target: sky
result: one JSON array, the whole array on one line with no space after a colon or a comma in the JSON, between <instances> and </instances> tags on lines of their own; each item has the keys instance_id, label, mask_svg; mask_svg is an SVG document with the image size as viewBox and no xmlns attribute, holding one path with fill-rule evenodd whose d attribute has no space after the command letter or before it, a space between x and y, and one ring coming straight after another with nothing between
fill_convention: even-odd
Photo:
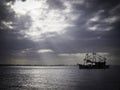
<instances>
[{"instance_id":1,"label":"sky","mask_svg":"<svg viewBox=\"0 0 120 90\"><path fill-rule=\"evenodd\" d=\"M61 64L70 65L74 65L78 63L82 63L82 59L83 59L86 53L90 53L95 52L103 56L107 57L108 61L107 60L108 64L115 65L120 65L120 38L119 34L120 22L120 0L0 0L0 64L29 64L36 65L34 64L45 65L52 65Z\"/></svg>"}]
</instances>

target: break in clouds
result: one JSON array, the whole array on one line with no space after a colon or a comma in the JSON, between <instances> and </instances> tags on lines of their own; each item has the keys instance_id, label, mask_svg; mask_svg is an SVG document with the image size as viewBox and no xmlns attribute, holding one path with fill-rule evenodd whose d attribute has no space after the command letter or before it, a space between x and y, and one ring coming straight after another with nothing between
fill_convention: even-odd
<instances>
[{"instance_id":1,"label":"break in clouds","mask_svg":"<svg viewBox=\"0 0 120 90\"><path fill-rule=\"evenodd\" d=\"M0 61L1 64L46 64L75 64L81 62L84 56L84 53L91 52L97 52L103 55L108 57L108 62L111 64L120 64L119 58L120 54L119 30L120 26L120 0L0 0Z\"/></svg>"}]
</instances>

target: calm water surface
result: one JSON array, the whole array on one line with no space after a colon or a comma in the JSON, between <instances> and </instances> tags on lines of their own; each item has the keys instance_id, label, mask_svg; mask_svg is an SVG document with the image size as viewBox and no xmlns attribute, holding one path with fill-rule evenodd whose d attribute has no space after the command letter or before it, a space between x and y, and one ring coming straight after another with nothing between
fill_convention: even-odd
<instances>
[{"instance_id":1,"label":"calm water surface","mask_svg":"<svg viewBox=\"0 0 120 90\"><path fill-rule=\"evenodd\" d=\"M78 67L76 66L3 66L1 67L0 68L0 90L120 90L120 67L118 66L113 66L109 69L101 69L97 70L97 69L92 70L78 69Z\"/></svg>"}]
</instances>

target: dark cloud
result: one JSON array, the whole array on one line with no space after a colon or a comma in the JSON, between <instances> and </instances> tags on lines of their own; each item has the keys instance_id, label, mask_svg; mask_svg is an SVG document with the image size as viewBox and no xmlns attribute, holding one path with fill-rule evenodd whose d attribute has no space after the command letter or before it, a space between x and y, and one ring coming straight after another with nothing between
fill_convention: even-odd
<instances>
[{"instance_id":1,"label":"dark cloud","mask_svg":"<svg viewBox=\"0 0 120 90\"><path fill-rule=\"evenodd\" d=\"M12 4L15 2L12 0L1 0L0 3L0 59L3 60L8 60L12 58L13 57L13 53L16 51L18 51L28 48L34 47L34 43L33 43L30 41L26 39L21 38L23 37L23 36L19 34L20 29L22 30L26 28L25 25L26 27L26 23L31 22L26 18L29 16L23 16L17 19L15 16L15 12L11 10L9 5L7 4ZM12 29L8 27L7 28L7 23L10 23L8 22L12 23L13 28ZM28 23L27 25L29 25ZM27 27L28 29L28 26Z\"/></svg>"},{"instance_id":2,"label":"dark cloud","mask_svg":"<svg viewBox=\"0 0 120 90\"><path fill-rule=\"evenodd\" d=\"M1 0L0 3L0 27L3 27L4 26L2 22L5 21L7 22L12 20L14 17L14 13L7 4L9 2L11 1L9 1Z\"/></svg>"},{"instance_id":3,"label":"dark cloud","mask_svg":"<svg viewBox=\"0 0 120 90\"><path fill-rule=\"evenodd\" d=\"M34 47L34 43L33 43L30 41L26 39L21 39L17 37L22 37L18 34L10 31L0 31L0 35L1 33L0 38L0 56L2 59L7 58L8 59L12 58L14 52L23 50L27 48L33 48Z\"/></svg>"},{"instance_id":4,"label":"dark cloud","mask_svg":"<svg viewBox=\"0 0 120 90\"><path fill-rule=\"evenodd\" d=\"M65 9L67 7L64 6L64 2L63 2L60 0L47 0L48 6L49 4L50 9Z\"/></svg>"},{"instance_id":5,"label":"dark cloud","mask_svg":"<svg viewBox=\"0 0 120 90\"><path fill-rule=\"evenodd\" d=\"M117 58L119 58L120 52L119 32L120 24L120 1L118 0L115 1L111 0L84 0L83 2L79 3L72 3L76 1L68 0L65 1L61 0L47 0L48 5L50 10L54 10L55 9L60 10L64 10L68 7L64 4L67 3L72 6L68 9L70 9L70 12L68 14L68 18L66 14L66 19L65 19L71 26L67 28L65 28L66 32L61 34L55 33L50 33L42 34L42 37L44 37L44 41L35 42L25 37L24 31L27 31L29 28L33 23L30 16L28 14L17 17L16 16L15 11L11 10L9 5L7 5L8 2L14 5L14 1L8 0L9 1L1 0L0 3L0 57L1 61L16 58L33 59L46 60L50 59L50 61L45 61L48 62L56 62L53 60L57 59L61 59L58 56L58 54L67 53L73 53L96 52L106 52L110 53ZM49 49L55 51L51 53L39 53L36 51L43 49L41 50ZM6 25L9 24L13 27L11 28ZM78 18L73 20L72 21L72 17ZM70 19L69 14L72 15Z\"/></svg>"},{"instance_id":6,"label":"dark cloud","mask_svg":"<svg viewBox=\"0 0 120 90\"><path fill-rule=\"evenodd\" d=\"M61 37L56 36L54 40L50 39L48 39L52 41L47 41L53 46L52 48L59 52L64 53L72 53L85 52L89 51L89 52L93 51L100 52L110 52L112 55L112 52L117 52L117 58L120 53L120 48L119 35L119 30L120 22L119 24L120 19L119 15L120 5L120 1L118 0L116 1L110 0L110 2L107 0L103 1L99 0L86 0L83 4L75 3L72 4L72 10L71 14L74 14L74 18L77 14L80 14L79 18L77 20L71 21L73 20L67 20L74 25L76 25L72 27L68 28L67 27L67 31L65 35L61 36ZM89 30L89 26L90 27L96 26L95 25L99 26L93 31ZM67 35L72 38L63 38L63 36L65 36ZM95 16L97 16L100 18L97 20L95 20ZM93 18L94 16L94 20L92 21L89 20ZM114 17L118 18L115 21ZM57 47L58 45L59 47L59 48L54 48ZM88 22L90 24L87 26ZM73 38L73 40L70 39Z\"/></svg>"},{"instance_id":7,"label":"dark cloud","mask_svg":"<svg viewBox=\"0 0 120 90\"><path fill-rule=\"evenodd\" d=\"M113 0L110 0L110 2L107 0L103 1L99 0L86 0L84 4L80 5L81 4L74 4L72 5L74 10L77 10L76 13L77 14L78 14L78 10L80 11L82 10L83 11L82 16L79 17L79 19L73 22L71 22L77 26L72 28L67 28L69 29L68 33L73 36L77 38L77 39L79 38L84 40L84 38L88 38L89 41L89 37L90 38L94 38L96 37L96 40L99 42L102 38L103 42L103 44L107 42L105 41L108 41L110 45L117 42L119 43L119 31L118 33L119 28L118 25L119 27L120 16L119 18L118 8L119 8L118 6L120 3L120 1L118 0L114 2ZM96 25L98 25L98 27L94 30L96 31L89 31L88 29L91 26L92 27ZM98 20L94 21L88 21L93 17L94 17L97 16L100 18ZM112 19L110 18L118 16L117 21L116 19L113 23L113 21L108 19L108 18ZM111 14L111 11L112 9L116 8L117 5L117 10L112 12ZM94 40L90 40L90 42L93 42L94 44ZM101 39L97 40L98 39L97 37L101 37ZM86 25L88 23L90 24L87 26ZM109 29L111 27L113 28L111 28L109 32ZM107 30L108 28L108 31L103 31L106 30ZM106 20L107 22L104 21ZM117 15L116 13L117 11ZM85 27L89 27L87 28ZM111 40L111 44L110 43ZM118 43L117 45L119 45ZM99 47L99 44L98 45Z\"/></svg>"}]
</instances>

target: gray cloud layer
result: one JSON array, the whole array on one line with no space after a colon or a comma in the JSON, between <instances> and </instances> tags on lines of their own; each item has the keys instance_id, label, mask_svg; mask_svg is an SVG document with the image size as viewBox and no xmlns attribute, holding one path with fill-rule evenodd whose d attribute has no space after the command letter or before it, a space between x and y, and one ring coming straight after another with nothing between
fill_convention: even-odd
<instances>
[{"instance_id":1,"label":"gray cloud layer","mask_svg":"<svg viewBox=\"0 0 120 90\"><path fill-rule=\"evenodd\" d=\"M62 60L59 55L59 54L68 53L76 53L93 52L91 51L100 52L107 52L114 56L115 58L119 59L120 53L119 29L120 27L120 1L118 0L80 0L51 0L47 0L47 3L49 7L49 10L59 10L57 11L71 10L65 16L65 21L71 25L70 27L65 28L65 32L61 34L59 34L55 32L44 33L43 35L44 39L43 41L35 42L29 39L30 38L25 38L24 34L24 30L28 30L32 23L31 17L29 15L25 15L21 16L18 18L15 13L7 4L8 2L14 5L14 1L11 2L11 0L5 1L6 0L1 0L0 3L0 53L1 63L4 62L3 59L5 62L9 62L9 59L17 58L32 59L36 60L40 59L42 60L46 59L49 64L52 60L60 63L60 58L62 62ZM55 52L45 54L36 52L41 49L44 50L49 49L54 51ZM22 53L20 52L28 50L30 50L29 51ZM51 57L51 61L49 62L48 59L50 59ZM73 15L71 17L71 19L69 15ZM58 58L58 61L54 60ZM72 18L76 18L77 19L72 19Z\"/></svg>"}]
</instances>

